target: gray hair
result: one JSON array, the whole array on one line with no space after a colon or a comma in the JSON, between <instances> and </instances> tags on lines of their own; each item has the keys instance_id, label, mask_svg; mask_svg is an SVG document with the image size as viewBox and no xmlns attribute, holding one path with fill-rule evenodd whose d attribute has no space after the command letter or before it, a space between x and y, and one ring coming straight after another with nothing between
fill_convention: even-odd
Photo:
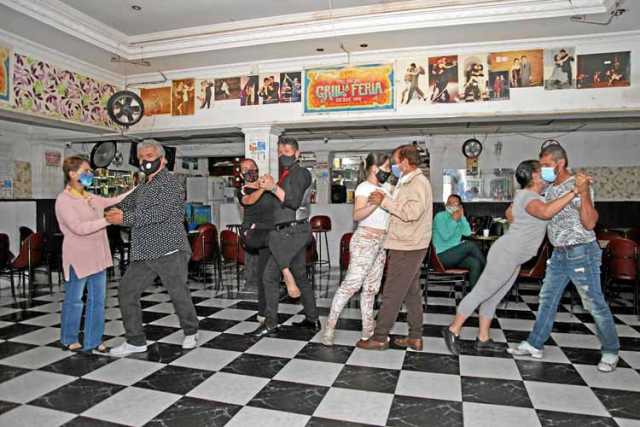
<instances>
[{"instance_id":1,"label":"gray hair","mask_svg":"<svg viewBox=\"0 0 640 427\"><path fill-rule=\"evenodd\" d=\"M148 141L144 141L146 142L139 143L137 146L137 154L139 155L140 151L146 148L150 148L153 147L158 155L161 157L166 157L166 154L163 146L160 144L156 142Z\"/></svg>"}]
</instances>

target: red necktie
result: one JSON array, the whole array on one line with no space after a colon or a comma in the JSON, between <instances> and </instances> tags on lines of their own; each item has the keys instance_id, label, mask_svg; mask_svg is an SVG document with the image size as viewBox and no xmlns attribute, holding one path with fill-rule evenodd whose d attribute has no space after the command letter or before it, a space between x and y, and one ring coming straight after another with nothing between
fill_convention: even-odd
<instances>
[{"instance_id":1,"label":"red necktie","mask_svg":"<svg viewBox=\"0 0 640 427\"><path fill-rule=\"evenodd\" d=\"M286 177L288 176L290 170L286 169L282 171L279 177L278 185L282 186Z\"/></svg>"}]
</instances>

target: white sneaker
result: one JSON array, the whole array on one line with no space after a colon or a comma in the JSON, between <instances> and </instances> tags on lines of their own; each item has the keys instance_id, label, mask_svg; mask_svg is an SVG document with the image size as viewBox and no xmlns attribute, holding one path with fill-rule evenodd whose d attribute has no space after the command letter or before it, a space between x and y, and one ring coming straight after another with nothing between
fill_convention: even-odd
<instances>
[{"instance_id":1,"label":"white sneaker","mask_svg":"<svg viewBox=\"0 0 640 427\"><path fill-rule=\"evenodd\" d=\"M543 359L543 350L539 350L532 346L526 341L522 341L516 348L508 348L507 351L510 354L517 356L530 356L537 359Z\"/></svg>"},{"instance_id":2,"label":"white sneaker","mask_svg":"<svg viewBox=\"0 0 640 427\"><path fill-rule=\"evenodd\" d=\"M598 371L605 373L611 373L616 369L619 359L618 355L604 354L601 359L597 366Z\"/></svg>"},{"instance_id":3,"label":"white sneaker","mask_svg":"<svg viewBox=\"0 0 640 427\"><path fill-rule=\"evenodd\" d=\"M334 345L335 337L335 329L330 328L326 328L321 338L321 343L326 346L332 346Z\"/></svg>"},{"instance_id":4,"label":"white sneaker","mask_svg":"<svg viewBox=\"0 0 640 427\"><path fill-rule=\"evenodd\" d=\"M198 338L198 334L196 332L196 334L185 336L183 340L182 347L184 349L192 349L196 347L197 345Z\"/></svg>"},{"instance_id":5,"label":"white sneaker","mask_svg":"<svg viewBox=\"0 0 640 427\"><path fill-rule=\"evenodd\" d=\"M147 350L147 345L141 346L135 346L125 342L124 343L116 347L110 349L109 354L113 356L126 356L130 354L146 352Z\"/></svg>"}]
</instances>

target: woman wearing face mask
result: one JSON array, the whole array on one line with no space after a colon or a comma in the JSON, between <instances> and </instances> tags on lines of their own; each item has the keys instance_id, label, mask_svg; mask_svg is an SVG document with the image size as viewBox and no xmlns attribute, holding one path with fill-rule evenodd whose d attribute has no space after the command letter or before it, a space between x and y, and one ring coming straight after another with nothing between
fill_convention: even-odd
<instances>
[{"instance_id":1,"label":"woman wearing face mask","mask_svg":"<svg viewBox=\"0 0 640 427\"><path fill-rule=\"evenodd\" d=\"M565 207L577 194L576 189L546 204L541 194L547 186L541 175L541 166L537 160L528 160L521 163L516 170L516 178L522 189L515 195L511 208L514 221L506 233L493 244L489 252L486 266L476 285L468 295L461 301L452 324L442 330L443 337L449 350L456 355L460 353L459 335L466 319L479 307L479 333L475 344L477 350L500 351L505 349L492 341L488 332L497 306L517 279L521 264L534 257L545 236L548 221Z\"/></svg>"},{"instance_id":2,"label":"woman wearing face mask","mask_svg":"<svg viewBox=\"0 0 640 427\"><path fill-rule=\"evenodd\" d=\"M385 252L383 245L388 223L388 213L378 205L368 203L368 196L375 191L382 191L389 194L383 186L391 174L390 169L390 156L385 153L370 153L361 167L361 178L365 180L355 189L355 201L353 215L353 219L358 222L358 226L352 237L350 245L350 262L345 278L335 294L322 338L322 344L329 346L333 345L335 336L335 329L340 313L350 298L362 288L360 306L362 317L362 337L365 341L373 334L374 328L373 307L375 296L379 290L385 263Z\"/></svg>"},{"instance_id":3,"label":"woman wearing face mask","mask_svg":"<svg viewBox=\"0 0 640 427\"><path fill-rule=\"evenodd\" d=\"M66 185L64 191L58 195L55 206L56 216L61 230L64 236L62 256L65 279L65 293L61 317L61 342L68 350L75 351L80 350L106 352L106 347L101 343L104 329L104 313L106 278L106 269L113 265L107 234L105 229L109 224L103 216L104 209L120 202L129 193L113 198L103 198L89 193L85 188L92 184L93 178L89 163L83 157L74 156L64 159L63 170ZM80 344L78 338L81 319L84 306L82 298L86 286L87 292L87 305L84 326L84 344Z\"/></svg>"},{"instance_id":4,"label":"woman wearing face mask","mask_svg":"<svg viewBox=\"0 0 640 427\"><path fill-rule=\"evenodd\" d=\"M467 237L471 235L471 228L465 216L460 195L452 194L447 198L446 210L435 215L433 223L432 243L438 257L446 268L464 268L469 270L469 287L475 286L486 263L484 256L477 245L470 241L462 241L462 237Z\"/></svg>"}]
</instances>

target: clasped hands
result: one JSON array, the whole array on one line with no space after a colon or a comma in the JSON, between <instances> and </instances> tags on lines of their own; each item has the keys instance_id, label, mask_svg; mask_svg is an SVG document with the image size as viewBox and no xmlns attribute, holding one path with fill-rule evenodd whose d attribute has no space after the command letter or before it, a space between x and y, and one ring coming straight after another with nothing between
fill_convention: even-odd
<instances>
[{"instance_id":1,"label":"clasped hands","mask_svg":"<svg viewBox=\"0 0 640 427\"><path fill-rule=\"evenodd\" d=\"M368 202L369 204L378 206L381 205L381 204L385 197L385 193L381 191L376 190L371 193L368 198Z\"/></svg>"},{"instance_id":2,"label":"clasped hands","mask_svg":"<svg viewBox=\"0 0 640 427\"><path fill-rule=\"evenodd\" d=\"M112 208L107 211L104 214L105 219L111 224L118 225L122 225L123 223L123 211L120 209L116 208Z\"/></svg>"},{"instance_id":3,"label":"clasped hands","mask_svg":"<svg viewBox=\"0 0 640 427\"><path fill-rule=\"evenodd\" d=\"M575 181L575 190L580 194L584 194L588 192L591 185L593 181L591 177L581 172L576 174Z\"/></svg>"},{"instance_id":4,"label":"clasped hands","mask_svg":"<svg viewBox=\"0 0 640 427\"><path fill-rule=\"evenodd\" d=\"M261 176L258 180L252 183L246 183L245 187L256 189L262 189L266 191L273 191L276 187L276 183L273 177L265 174L265 175Z\"/></svg>"}]
</instances>

